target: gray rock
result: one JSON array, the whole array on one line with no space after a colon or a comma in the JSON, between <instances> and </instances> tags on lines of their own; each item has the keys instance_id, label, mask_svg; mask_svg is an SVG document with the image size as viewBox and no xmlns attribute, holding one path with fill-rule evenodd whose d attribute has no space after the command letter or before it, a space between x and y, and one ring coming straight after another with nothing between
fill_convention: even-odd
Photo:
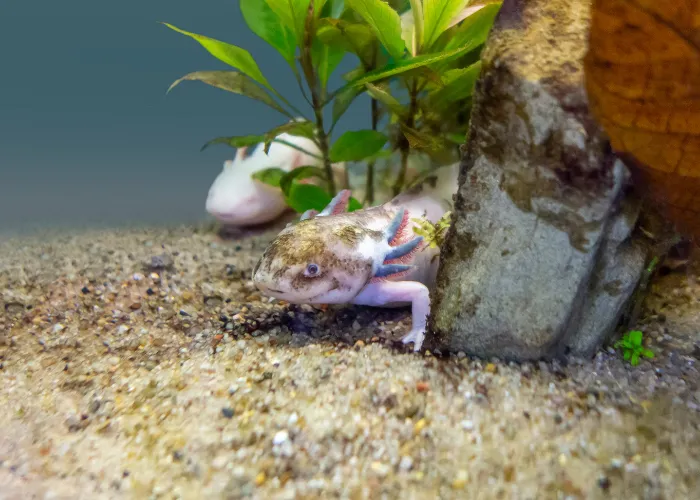
<instances>
[{"instance_id":1,"label":"gray rock","mask_svg":"<svg viewBox=\"0 0 700 500\"><path fill-rule=\"evenodd\" d=\"M590 354L612 332L643 270L645 246L628 241L639 210L625 201L624 193L629 177L626 167L612 154L606 138L589 113L583 82L583 59L587 45L590 2L585 0L505 0L482 56L483 71L475 90L469 137L463 155L452 226L444 243L429 325L428 348L518 360L552 358L570 349L576 354Z\"/></svg>"}]
</instances>

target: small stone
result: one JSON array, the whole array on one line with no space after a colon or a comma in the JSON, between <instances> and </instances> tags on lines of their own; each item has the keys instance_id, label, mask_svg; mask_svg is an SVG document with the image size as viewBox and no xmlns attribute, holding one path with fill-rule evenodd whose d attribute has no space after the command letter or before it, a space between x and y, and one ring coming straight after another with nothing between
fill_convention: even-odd
<instances>
[{"instance_id":1,"label":"small stone","mask_svg":"<svg viewBox=\"0 0 700 500\"><path fill-rule=\"evenodd\" d=\"M493 363L488 363L485 368L485 371L489 373L495 373L497 370L496 365Z\"/></svg>"},{"instance_id":2,"label":"small stone","mask_svg":"<svg viewBox=\"0 0 700 500\"><path fill-rule=\"evenodd\" d=\"M599 487L603 490L606 491L610 489L611 483L610 479L606 476L603 476L599 477L597 482Z\"/></svg>"},{"instance_id":3,"label":"small stone","mask_svg":"<svg viewBox=\"0 0 700 500\"><path fill-rule=\"evenodd\" d=\"M140 309L141 307L141 303L137 302L135 302L129 305L130 309L135 311Z\"/></svg>"},{"instance_id":4,"label":"small stone","mask_svg":"<svg viewBox=\"0 0 700 500\"><path fill-rule=\"evenodd\" d=\"M90 291L88 287L86 286L81 289L81 293L86 294L90 293Z\"/></svg>"},{"instance_id":5,"label":"small stone","mask_svg":"<svg viewBox=\"0 0 700 500\"><path fill-rule=\"evenodd\" d=\"M474 429L474 425L473 421L469 420L463 420L461 423L462 428L466 431L471 431Z\"/></svg>"},{"instance_id":6,"label":"small stone","mask_svg":"<svg viewBox=\"0 0 700 500\"><path fill-rule=\"evenodd\" d=\"M256 475L255 482L256 486L261 486L265 483L266 479L266 475L265 472L261 472Z\"/></svg>"},{"instance_id":7,"label":"small stone","mask_svg":"<svg viewBox=\"0 0 700 500\"><path fill-rule=\"evenodd\" d=\"M290 441L288 431L284 430L281 431L277 432L273 438L273 444L277 446L280 446Z\"/></svg>"},{"instance_id":8,"label":"small stone","mask_svg":"<svg viewBox=\"0 0 700 500\"><path fill-rule=\"evenodd\" d=\"M152 288L148 288L146 291L147 295L151 296L155 294L155 292Z\"/></svg>"},{"instance_id":9,"label":"small stone","mask_svg":"<svg viewBox=\"0 0 700 500\"><path fill-rule=\"evenodd\" d=\"M186 302L190 302L193 298L193 294L189 291L184 291L182 294L182 299Z\"/></svg>"},{"instance_id":10,"label":"small stone","mask_svg":"<svg viewBox=\"0 0 700 500\"><path fill-rule=\"evenodd\" d=\"M416 385L416 390L420 393L424 393L429 391L430 387L428 383L424 381L418 381Z\"/></svg>"},{"instance_id":11,"label":"small stone","mask_svg":"<svg viewBox=\"0 0 700 500\"><path fill-rule=\"evenodd\" d=\"M465 488L468 482L468 473L464 470L460 470L455 478L452 483L452 488L456 490L461 490Z\"/></svg>"},{"instance_id":12,"label":"small stone","mask_svg":"<svg viewBox=\"0 0 700 500\"><path fill-rule=\"evenodd\" d=\"M383 478L387 476L391 470L389 466L380 462L373 462L371 465L371 470L378 476Z\"/></svg>"},{"instance_id":13,"label":"small stone","mask_svg":"<svg viewBox=\"0 0 700 500\"><path fill-rule=\"evenodd\" d=\"M228 457L224 455L221 455L217 457L212 461L212 467L215 469L220 470L227 466L228 461Z\"/></svg>"},{"instance_id":14,"label":"small stone","mask_svg":"<svg viewBox=\"0 0 700 500\"><path fill-rule=\"evenodd\" d=\"M413 465L413 461L411 457L409 456L403 456L399 464L399 469L403 471L408 471L412 469Z\"/></svg>"},{"instance_id":15,"label":"small stone","mask_svg":"<svg viewBox=\"0 0 700 500\"><path fill-rule=\"evenodd\" d=\"M226 418L229 419L233 418L234 414L234 410L232 408L228 407L224 407L221 411L222 415Z\"/></svg>"},{"instance_id":16,"label":"small stone","mask_svg":"<svg viewBox=\"0 0 700 500\"><path fill-rule=\"evenodd\" d=\"M355 342L354 347L358 349L366 346L365 341L359 340Z\"/></svg>"},{"instance_id":17,"label":"small stone","mask_svg":"<svg viewBox=\"0 0 700 500\"><path fill-rule=\"evenodd\" d=\"M427 425L427 421L424 419L419 419L414 425L414 434L419 434Z\"/></svg>"},{"instance_id":18,"label":"small stone","mask_svg":"<svg viewBox=\"0 0 700 500\"><path fill-rule=\"evenodd\" d=\"M355 320L352 325L352 329L356 332L360 330L361 328L361 327L360 323L356 320Z\"/></svg>"},{"instance_id":19,"label":"small stone","mask_svg":"<svg viewBox=\"0 0 700 500\"><path fill-rule=\"evenodd\" d=\"M57 333L61 332L65 328L62 324L58 323L54 325L53 330L52 328L53 333Z\"/></svg>"}]
</instances>

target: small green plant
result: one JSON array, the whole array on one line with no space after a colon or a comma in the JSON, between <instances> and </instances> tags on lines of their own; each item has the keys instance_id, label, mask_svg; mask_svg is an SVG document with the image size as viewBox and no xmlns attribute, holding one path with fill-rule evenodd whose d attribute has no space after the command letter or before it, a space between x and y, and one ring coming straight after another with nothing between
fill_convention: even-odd
<instances>
[{"instance_id":1,"label":"small green plant","mask_svg":"<svg viewBox=\"0 0 700 500\"><path fill-rule=\"evenodd\" d=\"M419 226L413 228L414 233L424 237L424 241L428 244L429 248L438 248L442 246L447 232L450 226L451 216L451 212L448 211L434 224L424 218L415 218L411 220Z\"/></svg>"},{"instance_id":2,"label":"small green plant","mask_svg":"<svg viewBox=\"0 0 700 500\"><path fill-rule=\"evenodd\" d=\"M654 354L653 351L643 346L643 333L638 330L634 330L625 334L619 341L615 343L615 348L621 348L623 352L623 356L625 360L629 361L632 366L635 366L639 364L640 357L654 358Z\"/></svg>"},{"instance_id":3,"label":"small green plant","mask_svg":"<svg viewBox=\"0 0 700 500\"><path fill-rule=\"evenodd\" d=\"M396 151L400 152L400 167L392 188L395 194L405 187L409 153L413 150L429 155L443 164L455 159L457 144L463 143L467 124L463 111L467 107L480 66L478 56L500 6L500 1L470 7L471 0L310 0L239 0L240 8L247 25L255 34L276 49L289 66L309 108L306 115L269 83L250 53L241 47L186 31L166 23L168 27L197 41L213 56L231 67L235 71L200 71L188 74L173 83L168 91L183 81L199 81L217 88L254 99L274 109L289 120L264 134L215 138L204 145L223 144L236 148L264 143L266 151L282 132L311 139L320 150L322 167L305 166L287 173L275 168L254 174L256 179L281 188L289 205L299 212L324 206L337 191L331 164L345 162L367 162L366 203L374 202L374 162ZM347 131L333 142L333 129L354 100L365 91L371 96L371 129ZM344 76L346 83L333 91L328 90L329 78L346 54L357 56L359 67ZM333 107L330 126L323 114L327 106ZM321 179L321 186L300 182L309 178ZM387 117L386 132L378 130L382 117ZM362 204L352 199L350 209L360 208ZM400 84L396 92L391 88L392 82ZM403 90L407 93L403 103L400 94Z\"/></svg>"}]
</instances>

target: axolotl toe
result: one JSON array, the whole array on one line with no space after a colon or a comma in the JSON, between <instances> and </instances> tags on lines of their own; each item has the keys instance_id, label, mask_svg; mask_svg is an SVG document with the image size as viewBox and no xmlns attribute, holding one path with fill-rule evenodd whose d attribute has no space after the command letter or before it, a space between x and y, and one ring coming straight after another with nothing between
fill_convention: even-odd
<instances>
[{"instance_id":1,"label":"axolotl toe","mask_svg":"<svg viewBox=\"0 0 700 500\"><path fill-rule=\"evenodd\" d=\"M439 260L439 249L429 246L412 229L417 225L413 219L424 218L435 224L450 209L451 200L441 199L434 190L419 189L399 196L385 204L352 212L346 212L351 193L346 190L340 192L321 213L304 213L300 221L288 225L265 250L253 271L253 281L262 293L293 303L320 304L353 304L384 307L412 306L412 329L403 339L404 343L413 343L415 352L421 350L425 336L427 319L430 309L430 288L435 281ZM453 166L454 176L450 176L449 192L456 191L456 166Z\"/></svg>"}]
</instances>

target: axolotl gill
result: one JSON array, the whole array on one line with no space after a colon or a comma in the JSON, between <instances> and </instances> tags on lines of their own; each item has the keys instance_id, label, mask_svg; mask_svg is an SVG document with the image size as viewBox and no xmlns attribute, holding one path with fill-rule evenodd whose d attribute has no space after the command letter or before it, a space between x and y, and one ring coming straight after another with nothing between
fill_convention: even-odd
<instances>
[{"instance_id":1,"label":"axolotl gill","mask_svg":"<svg viewBox=\"0 0 700 500\"><path fill-rule=\"evenodd\" d=\"M413 231L418 219L426 219L434 224L452 207L452 197L457 189L458 164L438 169L432 188L426 182L393 198L384 204L347 213L350 192L346 190L339 192L321 213L305 212L298 222L290 223L267 247L253 270L253 281L262 293L291 303L318 304L353 304L380 307L398 307L412 305L412 329L402 340L404 344L413 343L415 351L420 351L425 337L427 318L430 311L430 287L434 284L439 263L439 248L432 247Z\"/></svg>"}]
</instances>

